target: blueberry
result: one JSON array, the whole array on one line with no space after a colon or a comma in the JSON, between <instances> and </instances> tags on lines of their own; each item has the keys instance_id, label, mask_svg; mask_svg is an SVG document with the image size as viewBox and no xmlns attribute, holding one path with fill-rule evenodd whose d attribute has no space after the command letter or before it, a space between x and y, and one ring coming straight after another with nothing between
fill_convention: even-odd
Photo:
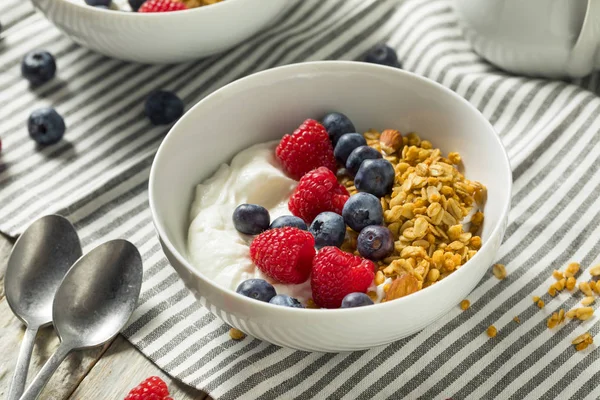
<instances>
[{"instance_id":1,"label":"blueberry","mask_svg":"<svg viewBox=\"0 0 600 400\"><path fill-rule=\"evenodd\" d=\"M50 80L55 76L56 70L56 65L54 57L47 51L34 50L26 54L22 60L21 67L22 76L34 85L40 85Z\"/></svg>"},{"instance_id":2,"label":"blueberry","mask_svg":"<svg viewBox=\"0 0 600 400\"><path fill-rule=\"evenodd\" d=\"M133 11L136 11L136 13L141 6L146 0L128 0L128 2Z\"/></svg>"},{"instance_id":3,"label":"blueberry","mask_svg":"<svg viewBox=\"0 0 600 400\"><path fill-rule=\"evenodd\" d=\"M59 142L64 134L66 129L64 119L52 108L41 108L32 112L28 120L28 129L30 137L36 141L39 145L50 145Z\"/></svg>"},{"instance_id":4,"label":"blueberry","mask_svg":"<svg viewBox=\"0 0 600 400\"><path fill-rule=\"evenodd\" d=\"M370 193L378 197L382 197L392 192L395 176L395 171L391 163L387 160L382 158L383 159L374 159L364 160L355 176L354 183L358 191Z\"/></svg>"},{"instance_id":5,"label":"blueberry","mask_svg":"<svg viewBox=\"0 0 600 400\"><path fill-rule=\"evenodd\" d=\"M273 297L269 300L269 303L281 306L296 308L304 308L300 302L298 300L287 295L277 295Z\"/></svg>"},{"instance_id":6,"label":"blueberry","mask_svg":"<svg viewBox=\"0 0 600 400\"><path fill-rule=\"evenodd\" d=\"M363 192L359 192L348 199L343 208L342 215L346 224L355 231L359 232L364 228L371 225L381 225L383 222L383 212L380 199L371 194Z\"/></svg>"},{"instance_id":7,"label":"blueberry","mask_svg":"<svg viewBox=\"0 0 600 400\"><path fill-rule=\"evenodd\" d=\"M334 150L334 154L337 160L345 165L345 164L351 152L358 147L367 145L366 139L360 134L356 133L349 133L341 136L338 141L336 145Z\"/></svg>"},{"instance_id":8,"label":"blueberry","mask_svg":"<svg viewBox=\"0 0 600 400\"><path fill-rule=\"evenodd\" d=\"M348 157L346 164L346 169L354 175L358 172L359 168L364 160L371 159L377 159L382 158L381 153L375 149L369 146L360 146L353 150Z\"/></svg>"},{"instance_id":9,"label":"blueberry","mask_svg":"<svg viewBox=\"0 0 600 400\"><path fill-rule=\"evenodd\" d=\"M322 212L315 218L309 228L310 234L311 232L315 239L315 246L319 249L326 246L331 246L340 247L344 240L346 229L344 218L338 214L331 212Z\"/></svg>"},{"instance_id":10,"label":"blueberry","mask_svg":"<svg viewBox=\"0 0 600 400\"><path fill-rule=\"evenodd\" d=\"M250 235L256 235L268 229L270 222L270 216L268 210L261 206L253 204L242 204L235 208L232 219L234 226L239 232Z\"/></svg>"},{"instance_id":11,"label":"blueberry","mask_svg":"<svg viewBox=\"0 0 600 400\"><path fill-rule=\"evenodd\" d=\"M337 142L341 136L347 133L357 132L353 124L347 116L341 113L333 112L326 114L322 121L322 124L328 132L329 137L335 147Z\"/></svg>"},{"instance_id":12,"label":"blueberry","mask_svg":"<svg viewBox=\"0 0 600 400\"><path fill-rule=\"evenodd\" d=\"M172 123L182 116L184 109L183 102L174 94L170 92L161 90L153 92L147 97L145 105L145 113L153 125L163 125Z\"/></svg>"},{"instance_id":13,"label":"blueberry","mask_svg":"<svg viewBox=\"0 0 600 400\"><path fill-rule=\"evenodd\" d=\"M364 293L359 292L355 292L349 294L344 297L341 304L341 308L347 308L360 307L364 306L373 305L374 303L369 296Z\"/></svg>"},{"instance_id":14,"label":"blueberry","mask_svg":"<svg viewBox=\"0 0 600 400\"><path fill-rule=\"evenodd\" d=\"M237 287L236 292L240 294L260 301L269 302L272 298L276 296L276 292L273 286L266 281L262 279L249 279L244 281Z\"/></svg>"},{"instance_id":15,"label":"blueberry","mask_svg":"<svg viewBox=\"0 0 600 400\"><path fill-rule=\"evenodd\" d=\"M111 2L111 0L85 0L85 3L88 5L97 7L99 6L103 6L107 8L110 6Z\"/></svg>"},{"instance_id":16,"label":"blueberry","mask_svg":"<svg viewBox=\"0 0 600 400\"><path fill-rule=\"evenodd\" d=\"M390 255L394 249L394 240L391 231L386 227L378 225L371 225L362 229L357 239L357 249L362 257L375 261L382 260Z\"/></svg>"},{"instance_id":17,"label":"blueberry","mask_svg":"<svg viewBox=\"0 0 600 400\"><path fill-rule=\"evenodd\" d=\"M287 227L295 227L304 230L309 230L306 224L301 218L294 216L289 215L285 215L277 218L270 224L270 229L276 228Z\"/></svg>"},{"instance_id":18,"label":"blueberry","mask_svg":"<svg viewBox=\"0 0 600 400\"><path fill-rule=\"evenodd\" d=\"M370 49L364 58L364 62L379 64L394 67L401 67L399 62L395 51L390 47L384 44L379 44Z\"/></svg>"}]
</instances>

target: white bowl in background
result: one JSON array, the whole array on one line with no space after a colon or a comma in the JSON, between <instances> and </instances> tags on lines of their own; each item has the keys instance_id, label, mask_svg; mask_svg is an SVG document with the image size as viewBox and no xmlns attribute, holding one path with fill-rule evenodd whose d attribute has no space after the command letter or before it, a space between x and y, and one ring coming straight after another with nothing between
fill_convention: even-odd
<instances>
[{"instance_id":1,"label":"white bowl in background","mask_svg":"<svg viewBox=\"0 0 600 400\"><path fill-rule=\"evenodd\" d=\"M101 9L89 6L84 3L71 0L32 0L33 4L59 29L77 43L85 47L111 57L133 62L166 64L194 60L220 52L239 44L265 27L277 17L288 5L288 1L276 0L227 0L212 5L181 11L162 13L141 13Z\"/></svg>"},{"instance_id":2,"label":"white bowl in background","mask_svg":"<svg viewBox=\"0 0 600 400\"><path fill-rule=\"evenodd\" d=\"M165 254L187 286L208 309L227 323L255 337L278 345L302 350L332 352L359 350L390 343L420 330L446 313L468 295L488 270L502 241L510 205L512 177L506 152L489 122L469 103L450 90L432 81L398 69L364 63L335 61L304 63L281 67L258 73L229 84L200 101L178 121L162 142L152 165L149 184L149 197L154 223ZM463 158L465 177L486 184L488 192L482 236L483 246L475 257L450 276L433 286L406 297L373 306L350 309L321 310L280 307L250 299L215 284L190 263L187 254L187 233L190 222L189 211L196 185L213 174L221 163L230 161L235 154L253 144L281 138L284 133L292 132L305 118L319 118L333 109L348 114L358 130L395 128L403 132L415 131L445 152L458 151Z\"/></svg>"}]
</instances>

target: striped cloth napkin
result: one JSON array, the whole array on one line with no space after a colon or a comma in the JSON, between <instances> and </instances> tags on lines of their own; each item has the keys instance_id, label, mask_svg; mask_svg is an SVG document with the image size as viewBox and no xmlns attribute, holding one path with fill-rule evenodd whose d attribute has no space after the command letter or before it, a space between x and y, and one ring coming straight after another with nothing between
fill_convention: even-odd
<instances>
[{"instance_id":1,"label":"striped cloth napkin","mask_svg":"<svg viewBox=\"0 0 600 400\"><path fill-rule=\"evenodd\" d=\"M34 12L28 1L4 0L0 6L0 19L4 27L0 42L0 134L4 147L0 159L0 230L9 235L18 235L35 217L54 212L68 216L76 225L86 249L110 238L127 238L138 246L145 259L144 284L138 309L123 334L165 372L220 399L309 399L440 398L465 399L596 399L600 397L600 352L595 344L577 353L570 340L587 331L594 335L599 331L598 319L563 324L550 331L545 322L554 310L575 308L583 296L564 292L552 299L545 292L553 281L552 271L578 260L585 268L600 260L600 107L598 74L571 83L511 76L483 62L464 41L448 0L367 1L363 0L297 0L283 18L266 31L228 52L194 63L171 66L144 66L108 59L77 46ZM306 353L279 348L251 338L238 342L229 339L228 328L195 301L162 254L152 226L147 199L147 181L152 158L167 129L151 127L141 112L144 98L155 87L176 91L189 107L224 84L254 72L279 65L310 60L359 58L369 47L382 40L396 49L405 69L434 79L468 99L492 122L507 148L513 165L514 193L509 225L496 261L505 264L509 275L501 282L489 272L469 296L471 308L466 312L456 308L424 330L396 343L367 351L339 354ZM28 137L25 122L32 109L51 104L64 116L69 130L61 144L39 150ZM57 56L58 78L32 91L20 76L20 57L33 48L45 48ZM541 311L530 298L539 294L547 305ZM484 332L493 323L499 332L490 340Z\"/></svg>"}]
</instances>

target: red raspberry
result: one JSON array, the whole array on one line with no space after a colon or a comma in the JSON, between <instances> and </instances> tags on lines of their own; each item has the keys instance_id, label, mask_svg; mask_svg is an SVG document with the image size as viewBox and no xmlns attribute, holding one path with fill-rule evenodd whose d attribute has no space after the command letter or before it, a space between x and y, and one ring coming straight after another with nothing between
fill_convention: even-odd
<instances>
[{"instance_id":1,"label":"red raspberry","mask_svg":"<svg viewBox=\"0 0 600 400\"><path fill-rule=\"evenodd\" d=\"M311 278L311 286L313 299L315 303L321 307L330 308L339 308L344 297L350 293L359 292L365 293L374 280L376 266L373 262L343 251L335 247L329 246L321 249L314 259Z\"/></svg>"},{"instance_id":2,"label":"red raspberry","mask_svg":"<svg viewBox=\"0 0 600 400\"><path fill-rule=\"evenodd\" d=\"M251 259L261 271L276 280L283 283L299 284L305 282L309 277L312 266L312 262L315 255L314 243L314 237L309 232L293 227L285 227L267 230L256 237L251 244L250 249Z\"/></svg>"},{"instance_id":3,"label":"red raspberry","mask_svg":"<svg viewBox=\"0 0 600 400\"><path fill-rule=\"evenodd\" d=\"M290 197L288 204L288 208L292 214L303 219L309 225L317 215L325 211L329 211L337 213L341 215L343 207L349 197L349 194L345 187L338 183L337 179L334 173L325 167L320 167L304 175L300 180L296 188Z\"/></svg>"},{"instance_id":4,"label":"red raspberry","mask_svg":"<svg viewBox=\"0 0 600 400\"><path fill-rule=\"evenodd\" d=\"M185 10L187 9L187 6L183 3L178 2L170 0L148 0L143 3L137 12L144 13L150 13L167 12Z\"/></svg>"},{"instance_id":5,"label":"red raspberry","mask_svg":"<svg viewBox=\"0 0 600 400\"><path fill-rule=\"evenodd\" d=\"M312 170L319 167L325 167L335 172L336 170L336 161L334 155L333 148L326 130L319 122L311 119L306 119L291 135L285 134L276 149L276 155L286 171L296 179L300 179L303 175Z\"/></svg>"},{"instance_id":6,"label":"red raspberry","mask_svg":"<svg viewBox=\"0 0 600 400\"><path fill-rule=\"evenodd\" d=\"M169 396L169 392L166 383L160 378L156 376L153 376L148 378L131 390L124 400L174 400Z\"/></svg>"}]
</instances>

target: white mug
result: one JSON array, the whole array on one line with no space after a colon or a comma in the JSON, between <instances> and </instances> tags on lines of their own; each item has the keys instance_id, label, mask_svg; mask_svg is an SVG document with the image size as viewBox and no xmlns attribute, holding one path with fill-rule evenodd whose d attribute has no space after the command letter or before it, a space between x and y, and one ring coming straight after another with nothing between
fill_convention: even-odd
<instances>
[{"instance_id":1,"label":"white mug","mask_svg":"<svg viewBox=\"0 0 600 400\"><path fill-rule=\"evenodd\" d=\"M589 74L595 69L600 69L600 0L454 0L454 7L461 20L465 36L476 52L491 63L508 71L520 74L550 77L581 77Z\"/></svg>"}]
</instances>

